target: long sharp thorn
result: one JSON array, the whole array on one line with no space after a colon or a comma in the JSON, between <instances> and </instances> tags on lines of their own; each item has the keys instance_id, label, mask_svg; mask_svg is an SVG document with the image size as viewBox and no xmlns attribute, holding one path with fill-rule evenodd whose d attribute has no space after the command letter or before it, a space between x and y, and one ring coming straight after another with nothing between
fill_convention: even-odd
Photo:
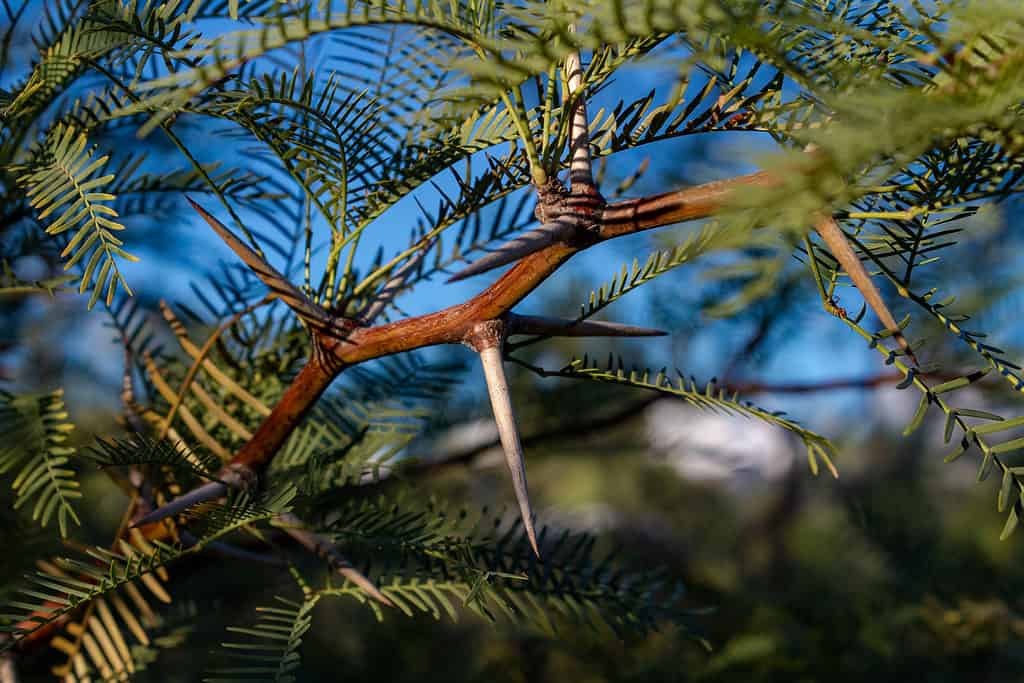
<instances>
[{"instance_id":1,"label":"long sharp thorn","mask_svg":"<svg viewBox=\"0 0 1024 683\"><path fill-rule=\"evenodd\" d=\"M394 607L394 603L388 598L361 572L350 565L335 562L333 565L337 572L361 589L376 601L388 607Z\"/></svg>"},{"instance_id":2,"label":"long sharp thorn","mask_svg":"<svg viewBox=\"0 0 1024 683\"><path fill-rule=\"evenodd\" d=\"M564 239L571 234L575 224L570 220L563 219L551 223L547 223L527 232L504 244L494 251L479 259L451 277L447 282L452 283L499 267L511 263Z\"/></svg>"},{"instance_id":3,"label":"long sharp thorn","mask_svg":"<svg viewBox=\"0 0 1024 683\"><path fill-rule=\"evenodd\" d=\"M222 497L227 494L227 485L217 481L207 483L173 500L167 504L151 512L135 522L132 527L139 527L158 522L178 514L195 505Z\"/></svg>"},{"instance_id":4,"label":"long sharp thorn","mask_svg":"<svg viewBox=\"0 0 1024 683\"><path fill-rule=\"evenodd\" d=\"M357 316L364 324L368 325L383 312L386 307L404 287L407 281L417 269L434 244L436 240L430 240L410 259L388 281L373 300Z\"/></svg>"},{"instance_id":5,"label":"long sharp thorn","mask_svg":"<svg viewBox=\"0 0 1024 683\"><path fill-rule=\"evenodd\" d=\"M258 562L278 566L285 566L286 563L275 557L262 553L256 552L218 541L211 541L206 544L209 549L225 557L251 562ZM199 543L199 538L183 529L178 532L183 542L190 547Z\"/></svg>"},{"instance_id":6,"label":"long sharp thorn","mask_svg":"<svg viewBox=\"0 0 1024 683\"><path fill-rule=\"evenodd\" d=\"M301 520L292 513L284 513L277 516L281 528L301 545L314 554L326 560L333 569L357 586L373 599L389 607L394 607L394 603L388 598L361 572L354 567L341 555L330 541L322 536L305 528Z\"/></svg>"},{"instance_id":7,"label":"long sharp thorn","mask_svg":"<svg viewBox=\"0 0 1024 683\"><path fill-rule=\"evenodd\" d=\"M190 198L186 197L193 208L210 226L227 245L257 276L260 280L306 323L333 336L344 336L346 330L339 328L338 323L327 311L313 302L284 276L247 245L218 220Z\"/></svg>"},{"instance_id":8,"label":"long sharp thorn","mask_svg":"<svg viewBox=\"0 0 1024 683\"><path fill-rule=\"evenodd\" d=\"M642 337L665 336L669 333L663 330L602 321L582 321L549 317L508 314L509 334L545 335L567 337Z\"/></svg>"},{"instance_id":9,"label":"long sharp thorn","mask_svg":"<svg viewBox=\"0 0 1024 683\"><path fill-rule=\"evenodd\" d=\"M507 380L505 375L500 344L481 349L479 353L498 430L501 443L510 472L524 527L534 553L540 557L533 521L533 514L528 490L523 451L514 417Z\"/></svg>"},{"instance_id":10,"label":"long sharp thorn","mask_svg":"<svg viewBox=\"0 0 1024 683\"><path fill-rule=\"evenodd\" d=\"M869 306L875 313L883 324L892 334L898 345L916 366L918 362L893 315L885 303L879 291L837 223L833 218L827 217L818 221L816 229L836 259L846 272Z\"/></svg>"}]
</instances>

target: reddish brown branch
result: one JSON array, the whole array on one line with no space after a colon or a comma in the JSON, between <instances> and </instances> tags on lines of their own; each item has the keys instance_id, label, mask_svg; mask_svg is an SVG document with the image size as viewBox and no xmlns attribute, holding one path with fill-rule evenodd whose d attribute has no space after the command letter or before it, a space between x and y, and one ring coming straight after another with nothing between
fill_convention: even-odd
<instances>
[{"instance_id":1,"label":"reddish brown branch","mask_svg":"<svg viewBox=\"0 0 1024 683\"><path fill-rule=\"evenodd\" d=\"M628 200L608 205L598 219L599 228L597 240L557 242L520 260L495 283L468 301L436 312L375 327L356 330L347 340L352 343L337 347L337 359L347 365L427 346L446 343L460 343L475 324L502 317L575 254L603 241L684 221L706 218L722 208L738 190L771 185L771 176L766 173L756 173L723 181L717 181L651 197Z\"/></svg>"},{"instance_id":2,"label":"reddish brown branch","mask_svg":"<svg viewBox=\"0 0 1024 683\"><path fill-rule=\"evenodd\" d=\"M599 233L602 241L676 223L709 217L729 202L737 191L776 186L778 179L765 171L725 180L712 182L668 193L624 201L609 205L604 209Z\"/></svg>"},{"instance_id":3,"label":"reddish brown branch","mask_svg":"<svg viewBox=\"0 0 1024 683\"><path fill-rule=\"evenodd\" d=\"M465 342L479 324L500 319L575 254L603 241L684 221L706 218L722 208L741 190L775 184L774 176L767 173L756 173L722 181L717 181L663 194L606 205L579 202L546 188L541 188L539 209L543 219L547 213L574 213L592 222L592 227L581 225L575 237L555 242L523 257L492 285L468 301L428 314L373 327L338 327L342 331L336 339L328 326L310 325L314 342L310 359L251 438L234 457L222 474L236 481L245 469L256 475L268 464L291 433L338 374L346 367L377 358L433 345ZM211 216L202 211L203 217L220 233L231 235ZM270 268L240 249L258 267L270 272ZM264 279L276 283L272 273ZM150 517L160 519L160 510Z\"/></svg>"},{"instance_id":4,"label":"reddish brown branch","mask_svg":"<svg viewBox=\"0 0 1024 683\"><path fill-rule=\"evenodd\" d=\"M290 384L272 410L270 415L261 423L251 439L246 442L231 461L233 465L247 467L254 470L259 470L268 463L337 375L341 368L333 371L325 367L319 359L318 353L313 355ZM339 343L326 340L323 344L332 348Z\"/></svg>"}]
</instances>

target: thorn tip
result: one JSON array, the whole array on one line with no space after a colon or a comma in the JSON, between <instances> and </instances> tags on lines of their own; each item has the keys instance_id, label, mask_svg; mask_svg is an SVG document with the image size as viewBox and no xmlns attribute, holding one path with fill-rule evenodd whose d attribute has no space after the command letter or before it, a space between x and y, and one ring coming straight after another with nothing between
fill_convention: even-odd
<instances>
[{"instance_id":1,"label":"thorn tip","mask_svg":"<svg viewBox=\"0 0 1024 683\"><path fill-rule=\"evenodd\" d=\"M171 501L165 505L143 516L132 524L132 529L162 521L198 504L219 498L227 493L227 486L221 482L213 481L205 484Z\"/></svg>"},{"instance_id":2,"label":"thorn tip","mask_svg":"<svg viewBox=\"0 0 1024 683\"><path fill-rule=\"evenodd\" d=\"M540 558L540 554L533 522L533 513L528 488L523 451L516 424L503 364L500 343L482 348L478 351L481 359L492 407L507 465L509 469L524 528L534 553Z\"/></svg>"}]
</instances>

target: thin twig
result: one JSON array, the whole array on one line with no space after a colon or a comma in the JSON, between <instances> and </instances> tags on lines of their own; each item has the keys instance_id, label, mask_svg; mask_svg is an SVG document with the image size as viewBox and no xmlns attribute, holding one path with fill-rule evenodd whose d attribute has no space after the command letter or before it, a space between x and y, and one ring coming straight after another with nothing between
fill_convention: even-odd
<instances>
[{"instance_id":1,"label":"thin twig","mask_svg":"<svg viewBox=\"0 0 1024 683\"><path fill-rule=\"evenodd\" d=\"M612 322L555 318L543 316L528 316L509 313L506 317L509 335L537 335L567 337L644 337L665 336L669 333L663 330L635 326Z\"/></svg>"},{"instance_id":2,"label":"thin twig","mask_svg":"<svg viewBox=\"0 0 1024 683\"><path fill-rule=\"evenodd\" d=\"M376 319L405 287L435 243L435 240L430 240L423 244L420 251L412 256L385 284L370 303L356 316L365 325L371 325Z\"/></svg>"}]
</instances>

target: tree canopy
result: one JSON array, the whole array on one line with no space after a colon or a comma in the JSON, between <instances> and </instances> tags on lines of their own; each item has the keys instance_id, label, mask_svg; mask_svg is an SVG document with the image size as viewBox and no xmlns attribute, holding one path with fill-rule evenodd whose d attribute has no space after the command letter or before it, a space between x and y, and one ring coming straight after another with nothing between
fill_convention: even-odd
<instances>
[{"instance_id":1,"label":"tree canopy","mask_svg":"<svg viewBox=\"0 0 1024 683\"><path fill-rule=\"evenodd\" d=\"M0 583L5 665L24 668L42 655L62 680L128 680L190 650L184 633L213 619L209 606L188 598L244 584L256 616L229 631L204 669L205 680L297 680L303 651L327 605L354 605L386 623L399 617L480 618L558 637L568 629L589 629L605 641L656 643L665 628L690 643L711 645L701 676L753 662L776 677L779 620L715 653L701 596L684 591L693 580L670 559L609 550L604 539L535 511L530 487L554 501L562 485L526 474L532 444L576 441L621 428L658 401L762 423L797 446L811 473L839 477L844 464L863 460L918 496L924 483L867 458L842 457L856 419L822 430L813 413L789 415L772 406L772 397L845 387L787 384L781 373L744 383L741 374L818 312L875 356L880 375L859 388L892 385L912 410L900 441L878 448L945 460L959 482L970 457L989 504L1002 515L1002 532L985 527L965 504L972 533L1018 544L1011 536L1024 512L1022 377L1013 352L987 342L986 330L1014 345L1013 328L976 330L966 321L1015 299L1018 280L1012 210L1023 185L1024 7L1012 0L365 0L344 2L59 0L5 3L0 58L0 321L0 383L0 472L11 483L3 502L7 541L20 549ZM466 493L474 478L432 491L425 482L494 448L503 453L517 512L506 514ZM90 353L89 325L102 318L120 351L119 383L49 371L42 359ZM785 574L783 540L803 484L791 473L773 513L744 532L774 548L766 583ZM902 534L936 549L953 542L934 529L914 536L920 513L903 501L880 506L877 544L892 552ZM710 320L748 338L729 356L719 340L711 362L689 370L656 337L686 346ZM231 259L186 289L153 267L168 261L200 261L213 239ZM85 384L118 412L118 424L73 420L64 402L70 383ZM493 429L469 448L445 443L481 402L490 403ZM569 260L626 251L625 263L597 281L566 274ZM958 618L1020 635L1022 623L1009 606L998 621L969 600ZM33 340L27 324L42 310L75 331L56 340ZM461 343L476 355L489 398L466 390L466 357L447 350ZM680 153L699 139L717 174L691 177ZM904 586L930 629L943 608ZM535 291L550 278L563 284L559 299L541 310ZM839 500L866 500L874 488L854 485L831 484ZM814 343L787 350L792 367L815 362ZM642 308L659 328L606 320L613 312L643 319ZM611 443L614 458L635 458L640 447ZM217 558L237 563L242 579L221 573ZM523 395L547 397L542 409L524 407ZM957 520L957 501L943 500L943 514Z\"/></svg>"}]
</instances>

